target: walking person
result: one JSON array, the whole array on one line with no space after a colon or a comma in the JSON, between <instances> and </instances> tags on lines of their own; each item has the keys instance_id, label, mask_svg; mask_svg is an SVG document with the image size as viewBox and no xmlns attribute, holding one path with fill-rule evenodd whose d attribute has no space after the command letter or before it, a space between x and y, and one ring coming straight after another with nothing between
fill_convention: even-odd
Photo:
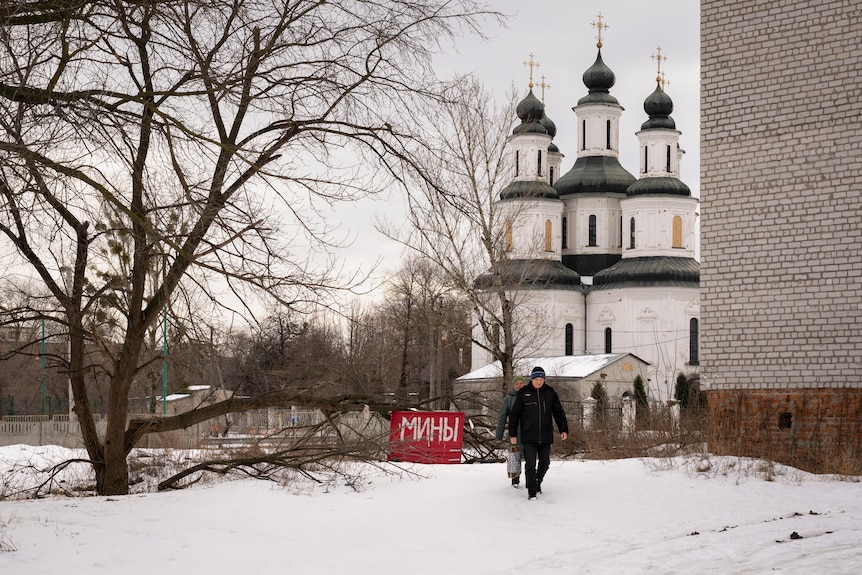
<instances>
[{"instance_id":1,"label":"walking person","mask_svg":"<svg viewBox=\"0 0 862 575\"><path fill-rule=\"evenodd\" d=\"M518 376L513 379L513 389L509 391L503 400L499 414L495 436L497 440L503 440L504 432L506 428L510 412L517 396L518 391L526 385L526 380L523 376ZM511 483L514 488L518 488L520 484L520 462L517 475L511 479ZM521 453L521 448L520 444L516 444ZM521 459L523 459L523 453L519 454Z\"/></svg>"},{"instance_id":2,"label":"walking person","mask_svg":"<svg viewBox=\"0 0 862 575\"><path fill-rule=\"evenodd\" d=\"M525 464L525 476L529 499L533 501L542 491L542 482L550 465L551 446L553 442L553 423L556 423L562 441L566 441L568 433L568 424L566 416L556 391L545 383L545 371L537 366L531 371L529 384L524 386L518 393L509 414L509 429L510 441L513 445L520 442Z\"/></svg>"}]
</instances>

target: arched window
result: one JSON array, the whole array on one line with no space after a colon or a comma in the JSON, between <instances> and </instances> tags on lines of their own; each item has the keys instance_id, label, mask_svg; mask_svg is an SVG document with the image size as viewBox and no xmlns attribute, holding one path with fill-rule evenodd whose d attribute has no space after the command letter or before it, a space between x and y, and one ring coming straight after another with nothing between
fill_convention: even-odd
<instances>
[{"instance_id":1,"label":"arched window","mask_svg":"<svg viewBox=\"0 0 862 575\"><path fill-rule=\"evenodd\" d=\"M699 365L699 324L698 319L692 318L690 321L690 346L689 354L690 352L689 365Z\"/></svg>"},{"instance_id":2,"label":"arched window","mask_svg":"<svg viewBox=\"0 0 862 575\"><path fill-rule=\"evenodd\" d=\"M606 125L606 146L607 150L612 148L611 143L611 120L607 120Z\"/></svg>"},{"instance_id":3,"label":"arched window","mask_svg":"<svg viewBox=\"0 0 862 575\"><path fill-rule=\"evenodd\" d=\"M545 251L552 252L552 227L551 220L546 220L545 225Z\"/></svg>"},{"instance_id":4,"label":"arched window","mask_svg":"<svg viewBox=\"0 0 862 575\"><path fill-rule=\"evenodd\" d=\"M682 218L679 216L674 216L672 226L672 248L682 248Z\"/></svg>"},{"instance_id":5,"label":"arched window","mask_svg":"<svg viewBox=\"0 0 862 575\"><path fill-rule=\"evenodd\" d=\"M671 146L667 144L666 156L667 154L666 161L666 172L670 173L671 171Z\"/></svg>"},{"instance_id":6,"label":"arched window","mask_svg":"<svg viewBox=\"0 0 862 575\"><path fill-rule=\"evenodd\" d=\"M537 165L537 172L538 176L541 176L543 172L542 167L542 150L538 150Z\"/></svg>"},{"instance_id":7,"label":"arched window","mask_svg":"<svg viewBox=\"0 0 862 575\"><path fill-rule=\"evenodd\" d=\"M505 225L505 251L508 252L512 251L513 247L513 237L512 222L508 220Z\"/></svg>"},{"instance_id":8,"label":"arched window","mask_svg":"<svg viewBox=\"0 0 862 575\"><path fill-rule=\"evenodd\" d=\"M519 174L519 151L515 149L515 174L516 178Z\"/></svg>"},{"instance_id":9,"label":"arched window","mask_svg":"<svg viewBox=\"0 0 862 575\"><path fill-rule=\"evenodd\" d=\"M588 246L597 246L597 220L596 215L589 215L588 236Z\"/></svg>"},{"instance_id":10,"label":"arched window","mask_svg":"<svg viewBox=\"0 0 862 575\"><path fill-rule=\"evenodd\" d=\"M612 329L609 327L605 329L605 353L609 354L612 353Z\"/></svg>"},{"instance_id":11,"label":"arched window","mask_svg":"<svg viewBox=\"0 0 862 575\"><path fill-rule=\"evenodd\" d=\"M645 173L649 171L648 168L648 146L645 145L643 149L643 172Z\"/></svg>"},{"instance_id":12,"label":"arched window","mask_svg":"<svg viewBox=\"0 0 862 575\"><path fill-rule=\"evenodd\" d=\"M573 339L574 329L572 323L567 323L565 326L565 355L569 356L573 355Z\"/></svg>"},{"instance_id":13,"label":"arched window","mask_svg":"<svg viewBox=\"0 0 862 575\"><path fill-rule=\"evenodd\" d=\"M562 220L562 249L567 249L568 245L567 236L568 236L567 229L567 217L563 217Z\"/></svg>"},{"instance_id":14,"label":"arched window","mask_svg":"<svg viewBox=\"0 0 862 575\"><path fill-rule=\"evenodd\" d=\"M555 175L554 171L554 167L550 167L549 170L549 181L550 185L553 185L554 181L554 175Z\"/></svg>"},{"instance_id":15,"label":"arched window","mask_svg":"<svg viewBox=\"0 0 862 575\"><path fill-rule=\"evenodd\" d=\"M630 220L630 242L629 249L634 249L636 244L635 243L635 219L633 216Z\"/></svg>"}]
</instances>

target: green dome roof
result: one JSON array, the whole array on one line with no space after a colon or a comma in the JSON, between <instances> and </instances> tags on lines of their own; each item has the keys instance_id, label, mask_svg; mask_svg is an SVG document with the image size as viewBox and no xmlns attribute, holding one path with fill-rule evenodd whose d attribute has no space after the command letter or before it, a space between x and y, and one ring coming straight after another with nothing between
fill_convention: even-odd
<instances>
[{"instance_id":1,"label":"green dome roof","mask_svg":"<svg viewBox=\"0 0 862 575\"><path fill-rule=\"evenodd\" d=\"M618 158L611 156L584 156L577 159L573 167L555 183L554 187L560 196L582 193L626 193L627 188L635 182L636 178L620 165Z\"/></svg>"},{"instance_id":2,"label":"green dome roof","mask_svg":"<svg viewBox=\"0 0 862 575\"><path fill-rule=\"evenodd\" d=\"M626 193L628 196L641 195L652 195L665 194L685 196L691 196L691 190L687 185L677 178L673 177L660 176L658 177L645 177L638 180L627 188Z\"/></svg>"},{"instance_id":3,"label":"green dome roof","mask_svg":"<svg viewBox=\"0 0 862 575\"><path fill-rule=\"evenodd\" d=\"M561 262L552 260L532 260L523 259L503 261L497 264L503 286L508 287L516 286L520 289L578 289L581 284L580 275L562 264ZM474 280L474 286L478 289L490 289L494 284L494 276L490 270Z\"/></svg>"},{"instance_id":4,"label":"green dome roof","mask_svg":"<svg viewBox=\"0 0 862 575\"><path fill-rule=\"evenodd\" d=\"M699 287L699 263L691 258L682 258L663 256L653 256L650 257L624 258L612 266L596 273L593 279L594 289L603 289L627 287L647 287L664 286Z\"/></svg>"}]
</instances>

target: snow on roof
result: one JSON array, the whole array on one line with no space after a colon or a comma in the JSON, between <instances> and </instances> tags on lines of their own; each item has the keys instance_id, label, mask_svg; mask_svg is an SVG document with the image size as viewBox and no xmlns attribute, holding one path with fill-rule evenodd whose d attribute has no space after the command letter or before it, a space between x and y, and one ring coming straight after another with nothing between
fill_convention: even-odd
<instances>
[{"instance_id":1,"label":"snow on roof","mask_svg":"<svg viewBox=\"0 0 862 575\"><path fill-rule=\"evenodd\" d=\"M166 397L166 401L173 401L183 399L190 397L190 394L174 393L176 394L170 394ZM161 401L163 397L159 396L155 396L157 401Z\"/></svg>"},{"instance_id":2,"label":"snow on roof","mask_svg":"<svg viewBox=\"0 0 862 575\"><path fill-rule=\"evenodd\" d=\"M541 366L549 377L583 378L626 356L632 356L628 353L618 353L616 354L602 354L590 355L523 358L515 361L515 375L521 375L528 376L533 366ZM489 379L502 377L502 366L500 360L457 378L460 381L480 379Z\"/></svg>"},{"instance_id":3,"label":"snow on roof","mask_svg":"<svg viewBox=\"0 0 862 575\"><path fill-rule=\"evenodd\" d=\"M190 391L203 391L208 390L212 387L209 385L191 385L186 388Z\"/></svg>"}]
</instances>

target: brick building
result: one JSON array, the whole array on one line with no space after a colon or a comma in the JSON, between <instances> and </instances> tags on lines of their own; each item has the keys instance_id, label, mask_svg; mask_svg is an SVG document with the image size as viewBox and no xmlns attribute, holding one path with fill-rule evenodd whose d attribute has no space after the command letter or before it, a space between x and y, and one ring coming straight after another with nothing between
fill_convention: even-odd
<instances>
[{"instance_id":1,"label":"brick building","mask_svg":"<svg viewBox=\"0 0 862 575\"><path fill-rule=\"evenodd\" d=\"M862 461L862 85L862 2L846 0L759 2L752 0L701 0L702 114L701 145L702 256L701 265L701 378L709 392L713 452L759 455L820 471L841 471L842 465Z\"/></svg>"}]
</instances>

